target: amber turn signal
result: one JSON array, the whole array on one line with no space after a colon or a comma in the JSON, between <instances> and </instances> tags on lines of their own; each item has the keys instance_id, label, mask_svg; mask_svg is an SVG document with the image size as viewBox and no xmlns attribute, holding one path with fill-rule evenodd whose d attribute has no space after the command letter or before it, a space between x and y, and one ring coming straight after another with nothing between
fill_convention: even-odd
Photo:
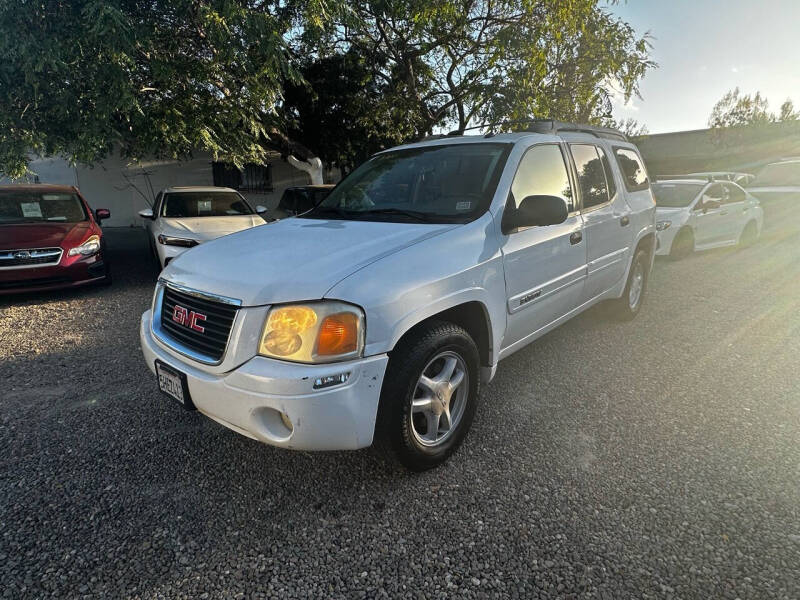
<instances>
[{"instance_id":1,"label":"amber turn signal","mask_svg":"<svg viewBox=\"0 0 800 600\"><path fill-rule=\"evenodd\" d=\"M327 356L345 354L358 351L359 319L357 315L349 312L342 312L327 316L323 321L320 327L316 354L320 356Z\"/></svg>"}]
</instances>

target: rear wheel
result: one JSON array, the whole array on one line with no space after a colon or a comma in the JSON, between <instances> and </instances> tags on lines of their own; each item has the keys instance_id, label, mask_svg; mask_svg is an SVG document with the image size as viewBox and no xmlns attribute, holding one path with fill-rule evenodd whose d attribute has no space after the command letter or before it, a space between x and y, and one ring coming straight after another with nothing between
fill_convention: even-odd
<instances>
[{"instance_id":1,"label":"rear wheel","mask_svg":"<svg viewBox=\"0 0 800 600\"><path fill-rule=\"evenodd\" d=\"M752 246L756 242L758 235L756 223L750 220L744 228L740 237L739 243L740 247L745 248Z\"/></svg>"},{"instance_id":2,"label":"rear wheel","mask_svg":"<svg viewBox=\"0 0 800 600\"><path fill-rule=\"evenodd\" d=\"M674 260L679 260L685 258L694 252L694 238L692 230L686 227L679 231L673 242L670 252L670 257Z\"/></svg>"},{"instance_id":3,"label":"rear wheel","mask_svg":"<svg viewBox=\"0 0 800 600\"><path fill-rule=\"evenodd\" d=\"M382 390L380 423L385 441L389 442L399 461L410 470L423 471L442 464L461 443L470 427L475 413L479 388L479 359L476 344L465 330L451 323L435 322L425 328L408 335L391 354L386 376Z\"/></svg>"},{"instance_id":4,"label":"rear wheel","mask_svg":"<svg viewBox=\"0 0 800 600\"><path fill-rule=\"evenodd\" d=\"M621 320L631 320L637 315L641 308L644 299L649 273L650 258L646 250L638 249L634 257L624 291L621 297L613 301L612 305L614 315Z\"/></svg>"}]
</instances>

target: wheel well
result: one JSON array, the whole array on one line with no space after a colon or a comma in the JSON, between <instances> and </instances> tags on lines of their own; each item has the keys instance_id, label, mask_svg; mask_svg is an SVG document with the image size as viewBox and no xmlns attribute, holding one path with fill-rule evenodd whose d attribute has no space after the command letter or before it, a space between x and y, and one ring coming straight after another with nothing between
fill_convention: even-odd
<instances>
[{"instance_id":1,"label":"wheel well","mask_svg":"<svg viewBox=\"0 0 800 600\"><path fill-rule=\"evenodd\" d=\"M489 366L492 341L490 333L489 319L485 308L480 302L472 301L452 307L429 317L415 325L403 334L398 343L412 332L417 330L434 321L446 321L462 327L473 339L478 349L481 366Z\"/></svg>"},{"instance_id":2,"label":"wheel well","mask_svg":"<svg viewBox=\"0 0 800 600\"><path fill-rule=\"evenodd\" d=\"M648 254L648 256L652 256L655 250L656 236L652 233L648 233L642 237L639 241L635 250L634 255L641 249L645 250Z\"/></svg>"}]
</instances>

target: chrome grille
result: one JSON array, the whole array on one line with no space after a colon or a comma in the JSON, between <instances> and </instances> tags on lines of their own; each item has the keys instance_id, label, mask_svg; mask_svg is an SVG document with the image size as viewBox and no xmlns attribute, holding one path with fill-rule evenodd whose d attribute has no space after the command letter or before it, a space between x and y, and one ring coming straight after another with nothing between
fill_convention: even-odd
<instances>
[{"instance_id":1,"label":"chrome grille","mask_svg":"<svg viewBox=\"0 0 800 600\"><path fill-rule=\"evenodd\" d=\"M161 332L179 344L213 361L220 361L224 354L238 307L233 305L182 292L169 286L164 286L160 320ZM176 304L187 311L204 315L205 319L199 322L204 331L198 331L176 321L174 317Z\"/></svg>"},{"instance_id":2,"label":"chrome grille","mask_svg":"<svg viewBox=\"0 0 800 600\"><path fill-rule=\"evenodd\" d=\"M32 266L44 266L58 264L63 253L63 249L56 247L52 248L19 249L13 250L0 250L0 268L8 268Z\"/></svg>"}]
</instances>

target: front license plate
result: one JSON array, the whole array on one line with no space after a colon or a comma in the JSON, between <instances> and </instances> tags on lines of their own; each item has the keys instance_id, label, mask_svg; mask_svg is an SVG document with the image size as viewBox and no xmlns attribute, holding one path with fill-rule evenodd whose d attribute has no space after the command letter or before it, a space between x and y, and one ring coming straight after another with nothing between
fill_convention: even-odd
<instances>
[{"instance_id":1,"label":"front license plate","mask_svg":"<svg viewBox=\"0 0 800 600\"><path fill-rule=\"evenodd\" d=\"M186 409L194 409L189 393L186 375L168 366L160 361L156 360L155 364L159 389L165 394L181 403Z\"/></svg>"}]
</instances>

